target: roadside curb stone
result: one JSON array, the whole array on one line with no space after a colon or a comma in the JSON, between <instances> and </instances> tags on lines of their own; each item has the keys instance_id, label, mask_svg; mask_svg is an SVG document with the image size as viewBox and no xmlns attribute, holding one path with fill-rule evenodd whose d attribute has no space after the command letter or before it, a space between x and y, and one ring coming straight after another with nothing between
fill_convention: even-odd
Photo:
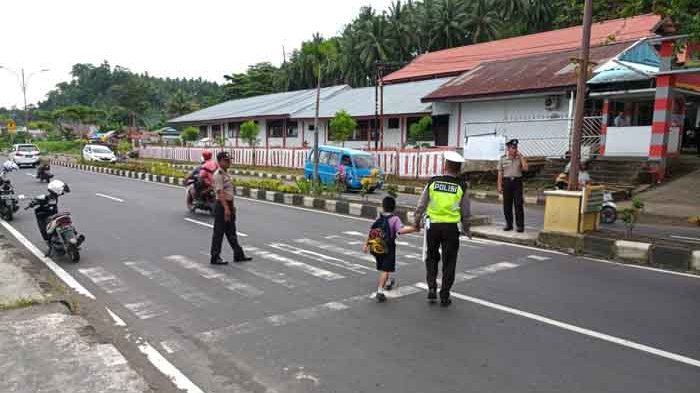
<instances>
[{"instance_id":1,"label":"roadside curb stone","mask_svg":"<svg viewBox=\"0 0 700 393\"><path fill-rule=\"evenodd\" d=\"M649 255L651 244L647 243L635 242L623 240L615 240L616 257L620 259L646 265L649 261Z\"/></svg>"},{"instance_id":2,"label":"roadside curb stone","mask_svg":"<svg viewBox=\"0 0 700 393\"><path fill-rule=\"evenodd\" d=\"M651 247L649 259L651 265L667 266L675 269L690 270L691 266L691 252L685 248L662 245L655 245Z\"/></svg>"},{"instance_id":3,"label":"roadside curb stone","mask_svg":"<svg viewBox=\"0 0 700 393\"><path fill-rule=\"evenodd\" d=\"M583 238L583 250L582 250L584 254L602 258L614 258L616 249L615 244L615 240L607 238L589 235L585 235Z\"/></svg>"},{"instance_id":4,"label":"roadside curb stone","mask_svg":"<svg viewBox=\"0 0 700 393\"><path fill-rule=\"evenodd\" d=\"M692 252L692 256L691 267L696 271L700 272L700 250L697 250Z\"/></svg>"}]
</instances>

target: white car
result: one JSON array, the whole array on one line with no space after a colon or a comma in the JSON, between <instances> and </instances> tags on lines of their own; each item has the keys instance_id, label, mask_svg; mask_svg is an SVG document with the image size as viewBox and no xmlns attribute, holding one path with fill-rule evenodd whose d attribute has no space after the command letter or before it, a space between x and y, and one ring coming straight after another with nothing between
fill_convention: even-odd
<instances>
[{"instance_id":1,"label":"white car","mask_svg":"<svg viewBox=\"0 0 700 393\"><path fill-rule=\"evenodd\" d=\"M36 167L39 161L40 152L37 146L32 144L15 144L12 148L9 155L11 160L20 167L23 166L29 166Z\"/></svg>"},{"instance_id":2,"label":"white car","mask_svg":"<svg viewBox=\"0 0 700 393\"><path fill-rule=\"evenodd\" d=\"M116 162L117 158L111 149L107 147L102 145L89 144L84 146L82 153L82 156L85 161L90 161L112 163Z\"/></svg>"}]
</instances>

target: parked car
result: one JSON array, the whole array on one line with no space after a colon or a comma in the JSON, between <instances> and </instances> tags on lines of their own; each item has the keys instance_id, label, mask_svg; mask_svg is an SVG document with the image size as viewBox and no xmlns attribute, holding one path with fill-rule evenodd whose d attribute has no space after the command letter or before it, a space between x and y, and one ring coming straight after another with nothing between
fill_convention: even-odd
<instances>
[{"instance_id":1,"label":"parked car","mask_svg":"<svg viewBox=\"0 0 700 393\"><path fill-rule=\"evenodd\" d=\"M89 144L84 146L82 153L82 158L86 161L104 162L113 163L117 161L117 157L111 149L106 146L93 144Z\"/></svg>"},{"instance_id":2,"label":"parked car","mask_svg":"<svg viewBox=\"0 0 700 393\"><path fill-rule=\"evenodd\" d=\"M329 146L319 146L319 178L323 184L332 184L340 181L339 186L349 190L358 190L362 189L362 180L366 178L370 178L369 192L382 188L384 181L384 173L376 164L373 156L367 152L345 148ZM305 177L310 180L313 175L313 150L311 150L307 156L307 160L305 166Z\"/></svg>"},{"instance_id":3,"label":"parked car","mask_svg":"<svg viewBox=\"0 0 700 393\"><path fill-rule=\"evenodd\" d=\"M9 155L11 160L20 167L23 166L30 166L35 167L38 165L39 161L40 152L37 146L33 144L15 144L12 148Z\"/></svg>"}]
</instances>

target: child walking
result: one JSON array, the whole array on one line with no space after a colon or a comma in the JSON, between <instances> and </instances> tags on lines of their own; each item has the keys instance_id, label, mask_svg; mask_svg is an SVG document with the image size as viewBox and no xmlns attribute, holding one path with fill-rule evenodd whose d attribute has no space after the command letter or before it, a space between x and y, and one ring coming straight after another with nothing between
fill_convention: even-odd
<instances>
[{"instance_id":1,"label":"child walking","mask_svg":"<svg viewBox=\"0 0 700 393\"><path fill-rule=\"evenodd\" d=\"M403 226L400 218L394 214L396 206L396 202L394 198L388 196L383 199L382 204L383 211L380 216L371 226L368 238L363 248L364 253L370 252L375 257L376 263L376 267L379 272L379 279L377 292L375 297L378 302L382 302L386 301L385 290L390 290L396 286L396 280L390 275L396 270L396 237L400 234L406 234L416 232L415 226Z\"/></svg>"}]
</instances>

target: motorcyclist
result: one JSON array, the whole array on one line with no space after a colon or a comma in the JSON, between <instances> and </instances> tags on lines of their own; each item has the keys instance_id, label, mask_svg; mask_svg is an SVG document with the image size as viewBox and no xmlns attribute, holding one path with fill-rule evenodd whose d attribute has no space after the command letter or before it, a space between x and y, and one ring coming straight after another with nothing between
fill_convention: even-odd
<instances>
[{"instance_id":1,"label":"motorcyclist","mask_svg":"<svg viewBox=\"0 0 700 393\"><path fill-rule=\"evenodd\" d=\"M218 165L216 161L212 159L212 153L208 151L204 151L202 155L205 161L201 167L199 174L199 179L201 183L202 187L201 191L207 190L212 187L213 181L213 176L214 172L218 169Z\"/></svg>"},{"instance_id":2,"label":"motorcyclist","mask_svg":"<svg viewBox=\"0 0 700 393\"><path fill-rule=\"evenodd\" d=\"M209 174L209 169L205 169L208 164L210 169L211 165L207 163L213 162L211 152L205 149L202 153L200 165L196 166L186 179L186 184L190 186L187 201L188 208L191 208L194 200L198 198L207 187L211 187L211 173L216 170L216 163L214 163L214 170ZM209 177L209 182L202 177Z\"/></svg>"},{"instance_id":3,"label":"motorcyclist","mask_svg":"<svg viewBox=\"0 0 700 393\"><path fill-rule=\"evenodd\" d=\"M36 211L36 217L38 226L43 239L48 242L50 240L46 230L49 218L53 215L57 213L57 209L58 197L66 193L70 192L68 185L59 180L52 180L48 185L48 194L42 195L36 198L38 204L52 206L49 208Z\"/></svg>"},{"instance_id":4,"label":"motorcyclist","mask_svg":"<svg viewBox=\"0 0 700 393\"><path fill-rule=\"evenodd\" d=\"M2 168L2 175L14 171L19 170L19 168L17 164L13 162L8 160L9 161L4 162Z\"/></svg>"}]
</instances>

